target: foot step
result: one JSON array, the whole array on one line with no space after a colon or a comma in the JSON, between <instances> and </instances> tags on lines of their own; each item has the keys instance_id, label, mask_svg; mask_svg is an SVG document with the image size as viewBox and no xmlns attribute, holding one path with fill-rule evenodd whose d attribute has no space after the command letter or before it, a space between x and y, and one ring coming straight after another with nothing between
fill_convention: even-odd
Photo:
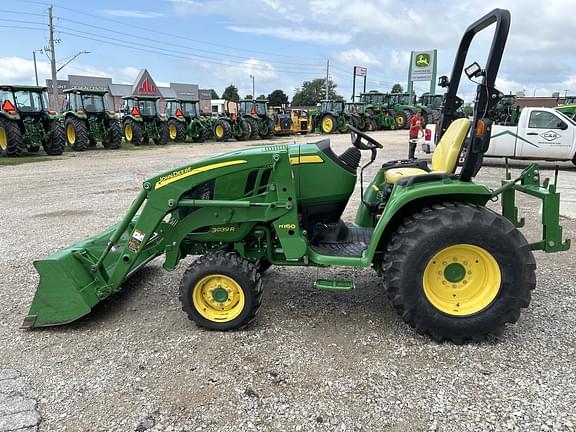
<instances>
[{"instance_id":1,"label":"foot step","mask_svg":"<svg viewBox=\"0 0 576 432\"><path fill-rule=\"evenodd\" d=\"M335 280L323 279L317 279L314 284L314 287L322 291L345 292L352 291L355 286L354 281Z\"/></svg>"}]
</instances>

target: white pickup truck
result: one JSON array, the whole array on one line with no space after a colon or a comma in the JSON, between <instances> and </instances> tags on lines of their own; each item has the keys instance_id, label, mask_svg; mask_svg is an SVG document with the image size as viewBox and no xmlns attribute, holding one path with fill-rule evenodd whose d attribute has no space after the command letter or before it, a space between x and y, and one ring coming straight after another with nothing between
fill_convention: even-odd
<instances>
[{"instance_id":1,"label":"white pickup truck","mask_svg":"<svg viewBox=\"0 0 576 432\"><path fill-rule=\"evenodd\" d=\"M521 112L517 126L505 126L493 125L489 149L484 155L488 157L507 157L513 159L527 159L557 161L571 161L576 165L576 123L565 115L551 108L540 108L526 107ZM433 138L435 134L435 125L429 125L426 129L422 148L424 152L429 153L433 152L435 145Z\"/></svg>"}]
</instances>

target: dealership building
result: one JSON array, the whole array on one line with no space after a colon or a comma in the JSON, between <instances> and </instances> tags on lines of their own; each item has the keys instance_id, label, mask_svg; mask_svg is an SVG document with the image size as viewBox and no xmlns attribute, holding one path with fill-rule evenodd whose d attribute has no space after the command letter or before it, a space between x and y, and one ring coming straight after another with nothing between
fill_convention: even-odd
<instances>
[{"instance_id":1,"label":"dealership building","mask_svg":"<svg viewBox=\"0 0 576 432\"><path fill-rule=\"evenodd\" d=\"M210 89L199 89L198 84L178 83L169 83L168 87L157 86L150 74L146 69L142 69L133 84L121 84L113 83L112 78L80 75L68 75L68 80L58 80L58 91L60 95L60 103L59 108L61 108L64 100L64 90L76 88L99 90L109 92L106 96L108 106L111 110L120 111L123 104L122 97L134 95L160 96L160 111L164 113L165 100L172 98L190 98L200 100L200 107L202 112L208 114L214 112L218 112L220 105L215 101L214 107L212 104ZM52 80L48 79L46 83L47 88L52 88Z\"/></svg>"}]
</instances>

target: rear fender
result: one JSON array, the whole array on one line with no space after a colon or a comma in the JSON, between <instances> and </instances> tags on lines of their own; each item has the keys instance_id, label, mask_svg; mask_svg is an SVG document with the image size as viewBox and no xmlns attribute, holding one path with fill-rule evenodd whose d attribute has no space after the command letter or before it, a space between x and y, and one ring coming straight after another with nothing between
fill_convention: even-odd
<instances>
[{"instance_id":1,"label":"rear fender","mask_svg":"<svg viewBox=\"0 0 576 432\"><path fill-rule=\"evenodd\" d=\"M1 116L10 120L16 121L20 120L20 117L18 113L12 114L9 113L5 111L1 110L0 112L0 116Z\"/></svg>"},{"instance_id":2,"label":"rear fender","mask_svg":"<svg viewBox=\"0 0 576 432\"><path fill-rule=\"evenodd\" d=\"M86 113L81 113L74 111L69 111L64 114L64 118L67 119L70 117L72 117L80 119L85 120L88 118Z\"/></svg>"},{"instance_id":3,"label":"rear fender","mask_svg":"<svg viewBox=\"0 0 576 432\"><path fill-rule=\"evenodd\" d=\"M140 116L137 117L130 114L128 114L123 117L122 121L124 124L126 120L129 119L133 121L138 123L142 123L143 122L143 118Z\"/></svg>"}]
</instances>

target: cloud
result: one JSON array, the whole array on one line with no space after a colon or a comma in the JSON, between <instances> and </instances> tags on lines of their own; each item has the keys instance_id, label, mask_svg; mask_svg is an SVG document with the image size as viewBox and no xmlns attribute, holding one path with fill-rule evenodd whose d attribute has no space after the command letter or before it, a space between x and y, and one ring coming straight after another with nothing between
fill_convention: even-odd
<instances>
[{"instance_id":1,"label":"cloud","mask_svg":"<svg viewBox=\"0 0 576 432\"><path fill-rule=\"evenodd\" d=\"M235 32L244 33L249 33L261 35L273 36L278 38L296 41L310 41L319 44L343 44L347 43L351 40L351 36L348 34L340 32L335 33L316 30L311 30L304 28L276 27L254 27L228 26L227 29Z\"/></svg>"},{"instance_id":2,"label":"cloud","mask_svg":"<svg viewBox=\"0 0 576 432\"><path fill-rule=\"evenodd\" d=\"M166 14L158 12L141 11L133 10L111 9L104 10L99 11L105 15L109 16L127 18L146 18L144 19L165 17Z\"/></svg>"},{"instance_id":3,"label":"cloud","mask_svg":"<svg viewBox=\"0 0 576 432\"><path fill-rule=\"evenodd\" d=\"M336 55L338 61L350 65L365 66L376 65L380 65L382 64L380 60L376 58L374 54L356 48L348 50L342 51Z\"/></svg>"}]
</instances>

